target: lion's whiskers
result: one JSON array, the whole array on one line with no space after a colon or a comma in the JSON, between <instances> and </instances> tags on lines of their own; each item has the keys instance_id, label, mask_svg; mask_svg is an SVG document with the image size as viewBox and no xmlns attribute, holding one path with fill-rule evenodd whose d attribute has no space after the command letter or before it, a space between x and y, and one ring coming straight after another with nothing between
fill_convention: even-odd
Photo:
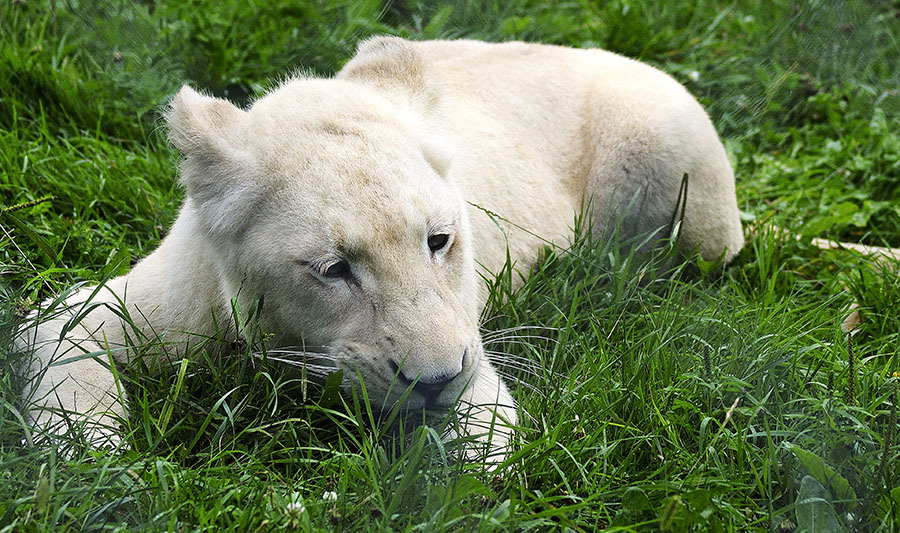
<instances>
[{"instance_id":1,"label":"lion's whiskers","mask_svg":"<svg viewBox=\"0 0 900 533\"><path fill-rule=\"evenodd\" d=\"M263 353L254 351L253 356L260 359L264 358L270 361L302 369L317 377L325 377L337 371L336 365L318 364L320 362L335 362L339 358L328 351L329 346L316 346L314 350L305 349L290 347L286 347L274 349L268 349Z\"/></svg>"},{"instance_id":2,"label":"lion's whiskers","mask_svg":"<svg viewBox=\"0 0 900 533\"><path fill-rule=\"evenodd\" d=\"M526 335L511 335L522 331L537 330L551 332L555 332L559 331L559 328L529 325L521 325L512 327L488 331L485 331L482 335L483 343L496 342L499 337L507 338L513 336L521 338L532 338L532 336ZM535 337L552 341L555 340L550 338L541 336L537 336Z\"/></svg>"}]
</instances>

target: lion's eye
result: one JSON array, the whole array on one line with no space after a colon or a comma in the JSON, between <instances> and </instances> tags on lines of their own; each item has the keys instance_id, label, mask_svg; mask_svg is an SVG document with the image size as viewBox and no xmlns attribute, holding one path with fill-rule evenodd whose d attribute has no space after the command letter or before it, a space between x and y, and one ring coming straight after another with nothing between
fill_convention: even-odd
<instances>
[{"instance_id":1,"label":"lion's eye","mask_svg":"<svg viewBox=\"0 0 900 533\"><path fill-rule=\"evenodd\" d=\"M427 242L430 250L433 253L437 252L445 247L449 241L449 234L435 234L428 237Z\"/></svg>"},{"instance_id":2,"label":"lion's eye","mask_svg":"<svg viewBox=\"0 0 900 533\"><path fill-rule=\"evenodd\" d=\"M350 272L350 268L348 263L344 261L337 261L326 268L322 273L324 277L337 279L349 277Z\"/></svg>"}]
</instances>

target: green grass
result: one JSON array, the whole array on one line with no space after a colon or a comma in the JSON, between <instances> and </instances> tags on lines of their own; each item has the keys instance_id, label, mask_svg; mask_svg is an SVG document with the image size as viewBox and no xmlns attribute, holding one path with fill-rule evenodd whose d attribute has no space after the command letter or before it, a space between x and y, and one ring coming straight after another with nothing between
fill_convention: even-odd
<instances>
[{"instance_id":1,"label":"green grass","mask_svg":"<svg viewBox=\"0 0 900 533\"><path fill-rule=\"evenodd\" d=\"M900 528L900 429L896 412L900 385L900 279L898 262L877 264L846 251L820 251L809 244L813 236L900 247L900 28L897 2L571 1L550 5L534 0L427 2L282 1L251 9L246 2L67 3L5 2L0 12L0 351L0 409L0 531L117 530L544 530L803 531L820 524L833 530L894 531ZM214 345L156 374L132 373L128 450L118 455L88 450L74 442L45 447L25 426L11 332L31 307L77 282L103 279L153 250L174 218L182 193L175 185L176 155L166 144L157 111L184 81L244 103L295 68L325 75L339 69L360 39L378 32L417 38L521 39L585 47L600 46L651 62L676 76L708 107L735 165L749 243L732 266L689 265L668 272L580 239L570 254L549 253L522 288L512 293L510 270L494 279L483 333L523 410L515 453L494 471L451 459L454 445L439 442L440 431L406 420L402 432L371 415L366 398L339 397L333 384L312 383L288 368L250 355L265 348L253 337L229 359ZM838 327L855 300L865 321L849 337Z\"/></svg>"}]
</instances>

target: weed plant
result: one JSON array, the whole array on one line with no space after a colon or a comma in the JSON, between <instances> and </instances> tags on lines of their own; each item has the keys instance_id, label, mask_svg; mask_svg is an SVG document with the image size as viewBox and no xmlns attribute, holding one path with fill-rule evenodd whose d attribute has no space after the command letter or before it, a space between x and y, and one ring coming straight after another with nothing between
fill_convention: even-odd
<instances>
[{"instance_id":1,"label":"weed plant","mask_svg":"<svg viewBox=\"0 0 900 533\"><path fill-rule=\"evenodd\" d=\"M0 531L128 530L211 531L335 530L436 531L895 531L900 529L899 423L900 264L810 245L814 237L900 247L900 5L892 1L731 2L726 0L569 2L525 0L237 2L32 2L5 0L0 15ZM739 201L746 224L747 246L729 267L693 259L673 267L665 247L648 259L574 234L569 253L550 249L521 288L511 290L519 274L513 265L491 280L483 331L485 344L522 408L514 453L495 469L453 458L459 443L441 441L441 423L380 419L365 394L340 395L335 379L315 379L267 347L250 308L221 319L245 328L244 342L236 346L205 345L153 373L132 368L126 446L114 453L84 446L76 424L69 438L49 444L24 421L28 400L21 395L20 369L27 356L12 349L12 333L36 305L74 285L115 276L155 248L176 215L182 193L175 185L177 155L165 144L157 112L184 81L244 104L293 71L327 75L339 69L360 39L378 32L420 38L516 39L608 49L655 64L674 75L708 107L736 169ZM850 334L839 327L854 302L862 322ZM144 346L150 360L166 347Z\"/></svg>"}]
</instances>

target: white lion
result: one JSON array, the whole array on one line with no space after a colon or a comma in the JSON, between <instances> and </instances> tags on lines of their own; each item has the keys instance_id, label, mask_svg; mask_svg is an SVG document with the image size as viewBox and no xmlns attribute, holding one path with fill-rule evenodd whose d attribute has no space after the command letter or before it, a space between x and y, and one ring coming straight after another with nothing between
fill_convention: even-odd
<instances>
[{"instance_id":1,"label":"white lion","mask_svg":"<svg viewBox=\"0 0 900 533\"><path fill-rule=\"evenodd\" d=\"M244 110L184 87L172 100L168 115L171 141L184 157L180 175L187 197L172 230L159 247L128 273L99 288L82 288L67 299L65 309L25 329L19 340L36 351L32 382L33 422L64 433L63 410L92 425L92 436L115 438L115 419L124 414L126 399L110 358L122 365L139 354L126 346L126 337L164 338L173 356L218 334L213 318L229 318L233 297L245 306L263 294L262 326L275 336L269 344L323 352L321 360L343 371L345 388L363 379L370 395L390 407L408 387L407 407L458 408L466 412L464 429L500 454L517 419L515 402L483 353L478 321L487 294L477 272L496 273L509 258L525 274L546 242L567 246L575 212L589 204L594 233L603 238L614 219L626 235L649 233L671 224L685 173L690 180L678 244L685 255L698 251L704 259L730 259L743 245L732 170L707 114L678 82L650 66L607 52L522 43L491 44L469 41L412 42L381 36L362 43L356 56L332 79L298 77L288 81Z\"/></svg>"}]
</instances>

